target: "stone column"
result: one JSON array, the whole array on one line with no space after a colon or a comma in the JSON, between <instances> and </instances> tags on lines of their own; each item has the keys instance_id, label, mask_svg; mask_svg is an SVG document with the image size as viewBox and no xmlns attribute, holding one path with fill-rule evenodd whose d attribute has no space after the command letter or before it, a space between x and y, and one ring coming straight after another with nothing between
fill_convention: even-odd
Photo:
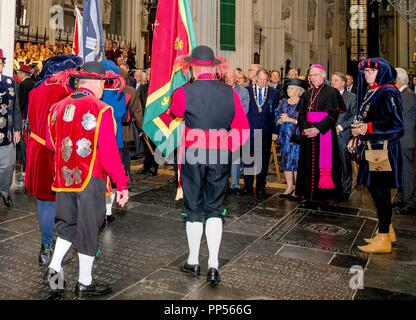
<instances>
[{"instance_id":1,"label":"stone column","mask_svg":"<svg viewBox=\"0 0 416 320\"><path fill-rule=\"evenodd\" d=\"M309 1L301 0L295 0L292 5L292 16L291 20L292 24L291 28L292 30L292 42L294 49L294 58L292 62L292 68L301 69L301 75L306 75L310 63L311 37L310 39L311 32L314 28L316 29L317 20L315 17L315 10L311 10L311 7L314 8L313 3Z\"/></svg>"},{"instance_id":2,"label":"stone column","mask_svg":"<svg viewBox=\"0 0 416 320\"><path fill-rule=\"evenodd\" d=\"M213 0L207 1L199 0L198 4L197 13L197 26L195 31L198 44L208 46L212 48L214 52L217 52L219 48L219 18L219 0Z\"/></svg>"},{"instance_id":3,"label":"stone column","mask_svg":"<svg viewBox=\"0 0 416 320\"><path fill-rule=\"evenodd\" d=\"M280 69L281 65L284 65L284 55L285 47L284 49L285 35L285 25L282 19L282 0L264 0L258 3L259 17L261 22L262 34L262 41L261 62L262 66L269 70L276 69Z\"/></svg>"},{"instance_id":4,"label":"stone column","mask_svg":"<svg viewBox=\"0 0 416 320\"><path fill-rule=\"evenodd\" d=\"M13 66L14 52L15 32L16 0L0 0L0 47L3 51L4 56L7 58L3 74L9 76L13 76Z\"/></svg>"},{"instance_id":5,"label":"stone column","mask_svg":"<svg viewBox=\"0 0 416 320\"><path fill-rule=\"evenodd\" d=\"M51 29L49 24L51 16L50 15L50 9L52 2L51 0L28 0L28 25L30 25L31 34L35 35L38 27L39 33L39 40L44 38L45 28L47 32L47 36L50 36ZM52 44L54 39L49 39Z\"/></svg>"}]
</instances>

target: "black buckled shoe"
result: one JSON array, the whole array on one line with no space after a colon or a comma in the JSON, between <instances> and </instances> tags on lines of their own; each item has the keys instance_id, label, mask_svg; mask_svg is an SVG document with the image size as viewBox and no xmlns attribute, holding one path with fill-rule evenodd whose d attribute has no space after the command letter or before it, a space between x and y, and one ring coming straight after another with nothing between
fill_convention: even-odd
<instances>
[{"instance_id":1,"label":"black buckled shoe","mask_svg":"<svg viewBox=\"0 0 416 320\"><path fill-rule=\"evenodd\" d=\"M59 273L54 270L55 269L49 268L45 274L43 280L44 284L49 286L53 291L60 290L64 290L64 289L67 285L66 281L64 279L64 275L63 268Z\"/></svg>"},{"instance_id":2,"label":"black buckled shoe","mask_svg":"<svg viewBox=\"0 0 416 320\"><path fill-rule=\"evenodd\" d=\"M4 203L7 206L5 207L12 208L13 208L13 202L10 196L11 195L4 196L6 195L2 195Z\"/></svg>"},{"instance_id":3,"label":"black buckled shoe","mask_svg":"<svg viewBox=\"0 0 416 320\"><path fill-rule=\"evenodd\" d=\"M210 282L212 286L218 285L221 281L220 277L219 272L217 269L213 268L209 268L207 275L207 281Z\"/></svg>"},{"instance_id":4,"label":"black buckled shoe","mask_svg":"<svg viewBox=\"0 0 416 320\"><path fill-rule=\"evenodd\" d=\"M158 173L158 169L155 167L151 167L149 170L149 176L154 177L155 175L156 177Z\"/></svg>"},{"instance_id":5,"label":"black buckled shoe","mask_svg":"<svg viewBox=\"0 0 416 320\"><path fill-rule=\"evenodd\" d=\"M138 171L139 176L140 175L144 175L148 173L149 171L149 169L144 167Z\"/></svg>"},{"instance_id":6,"label":"black buckled shoe","mask_svg":"<svg viewBox=\"0 0 416 320\"><path fill-rule=\"evenodd\" d=\"M191 265L186 262L180 267L180 269L182 272L191 274L193 277L197 277L201 274L201 270L199 265Z\"/></svg>"},{"instance_id":7,"label":"black buckled shoe","mask_svg":"<svg viewBox=\"0 0 416 320\"><path fill-rule=\"evenodd\" d=\"M45 267L49 265L53 255L55 245L53 244L49 244L51 245L41 245L41 249L39 255L39 266L41 266Z\"/></svg>"},{"instance_id":8,"label":"black buckled shoe","mask_svg":"<svg viewBox=\"0 0 416 320\"><path fill-rule=\"evenodd\" d=\"M78 297L95 296L102 296L108 294L112 292L112 287L108 284L100 283L95 280L93 280L91 284L92 285L84 285L78 281L75 288L75 293Z\"/></svg>"}]
</instances>

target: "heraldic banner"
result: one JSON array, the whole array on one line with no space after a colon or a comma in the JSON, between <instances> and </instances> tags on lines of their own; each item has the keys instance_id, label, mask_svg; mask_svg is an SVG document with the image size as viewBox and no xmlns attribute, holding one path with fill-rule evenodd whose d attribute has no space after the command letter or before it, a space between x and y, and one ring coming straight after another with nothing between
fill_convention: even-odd
<instances>
[{"instance_id":1,"label":"heraldic banner","mask_svg":"<svg viewBox=\"0 0 416 320\"><path fill-rule=\"evenodd\" d=\"M185 85L190 79L182 73L180 66L175 66L175 62L178 57L184 55L190 55L196 46L196 42L194 32L190 7L188 0L159 0L154 28L154 33L151 62L151 76L147 103L144 116L143 126L143 130L147 135L164 155L168 155L174 151L178 146L181 138L180 134L184 125L182 119L175 119L169 114L169 109L173 92L180 87Z\"/></svg>"}]
</instances>

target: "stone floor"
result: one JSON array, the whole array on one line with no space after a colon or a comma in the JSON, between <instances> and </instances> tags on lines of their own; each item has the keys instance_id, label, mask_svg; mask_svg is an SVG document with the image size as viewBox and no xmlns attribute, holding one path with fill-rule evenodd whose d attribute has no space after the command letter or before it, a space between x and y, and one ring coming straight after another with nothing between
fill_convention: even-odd
<instances>
[{"instance_id":1,"label":"stone floor","mask_svg":"<svg viewBox=\"0 0 416 320\"><path fill-rule=\"evenodd\" d=\"M185 260L187 253L185 226L180 217L181 205L173 200L176 192L175 187L168 183L169 175L160 175L153 178L148 177L135 179L130 202L125 209L114 209L115 221L107 226L101 234L100 243L101 256L95 262L93 273L96 278L112 283L113 293L103 299L166 300L297 300L301 299L358 300L391 299L416 300L416 232L416 216L393 216L399 242L391 255L369 255L360 253L356 246L363 244L363 238L372 236L377 227L374 210L367 193L359 188L354 192L350 201L321 210L279 198L280 189L268 189L269 196L259 201L241 196L228 196L226 203L228 211L220 254L222 283L214 288L207 284L204 276L192 279L179 271L179 265ZM61 299L70 300L75 298L72 292L77 280L78 266L76 258L63 268L68 284L65 294L55 296L41 282L45 269L39 268L37 262L40 241L35 200L17 188L13 196L15 204L14 209L8 209L0 202L0 300L28 299L33 300ZM207 249L205 241L201 248L201 266L205 273L207 266ZM360 270L364 271L364 289L354 285L361 274Z\"/></svg>"}]
</instances>

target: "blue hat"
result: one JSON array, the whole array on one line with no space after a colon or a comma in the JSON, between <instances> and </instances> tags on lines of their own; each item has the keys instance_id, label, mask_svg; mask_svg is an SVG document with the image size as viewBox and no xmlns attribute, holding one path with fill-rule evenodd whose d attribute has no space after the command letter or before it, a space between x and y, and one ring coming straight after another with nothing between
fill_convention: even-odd
<instances>
[{"instance_id":1,"label":"blue hat","mask_svg":"<svg viewBox=\"0 0 416 320\"><path fill-rule=\"evenodd\" d=\"M57 55L59 56L52 57L45 61L42 70L37 79L36 87L37 87L50 77L55 74L68 69L74 69L80 67L84 61L81 57L74 55Z\"/></svg>"},{"instance_id":2,"label":"blue hat","mask_svg":"<svg viewBox=\"0 0 416 320\"><path fill-rule=\"evenodd\" d=\"M120 75L120 71L118 66L111 60L104 60L102 61L101 62L102 66L104 67L105 71L113 71L115 74Z\"/></svg>"}]
</instances>

